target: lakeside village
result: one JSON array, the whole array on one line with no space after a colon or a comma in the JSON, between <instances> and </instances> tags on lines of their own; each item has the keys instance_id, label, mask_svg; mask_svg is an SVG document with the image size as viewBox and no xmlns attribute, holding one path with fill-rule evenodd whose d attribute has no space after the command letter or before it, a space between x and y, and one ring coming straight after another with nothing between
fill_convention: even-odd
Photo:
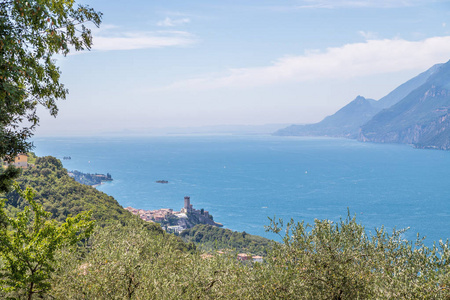
<instances>
[{"instance_id":1,"label":"lakeside village","mask_svg":"<svg viewBox=\"0 0 450 300\"><path fill-rule=\"evenodd\" d=\"M198 224L205 224L219 227L223 227L223 225L214 221L213 216L203 209L198 210L193 208L193 206L190 202L190 197L186 196L184 199L184 207L179 211L172 211L174 209L166 208L155 210L146 210L129 207L125 208L125 209L138 216L143 220L149 222L156 222L161 224L162 229L168 232L177 234L186 229L191 228Z\"/></svg>"}]
</instances>

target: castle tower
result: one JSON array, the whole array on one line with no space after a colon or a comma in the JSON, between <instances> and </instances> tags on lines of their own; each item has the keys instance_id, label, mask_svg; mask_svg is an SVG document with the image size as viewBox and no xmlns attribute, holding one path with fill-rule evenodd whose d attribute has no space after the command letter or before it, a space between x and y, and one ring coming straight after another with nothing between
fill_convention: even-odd
<instances>
[{"instance_id":1,"label":"castle tower","mask_svg":"<svg viewBox=\"0 0 450 300\"><path fill-rule=\"evenodd\" d=\"M189 196L185 196L184 199L184 208L186 211L190 211L190 198Z\"/></svg>"}]
</instances>

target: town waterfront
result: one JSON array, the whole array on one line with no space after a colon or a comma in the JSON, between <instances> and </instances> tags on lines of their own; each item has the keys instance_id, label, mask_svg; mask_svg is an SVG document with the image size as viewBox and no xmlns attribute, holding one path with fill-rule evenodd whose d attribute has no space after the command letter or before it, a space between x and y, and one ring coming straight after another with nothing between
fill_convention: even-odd
<instances>
[{"instance_id":1,"label":"town waterfront","mask_svg":"<svg viewBox=\"0 0 450 300\"><path fill-rule=\"evenodd\" d=\"M362 143L352 140L320 138L295 138L264 136L163 136L159 137L34 138L35 152L38 156L51 155L61 159L66 169L92 173L110 173L114 180L96 188L115 197L123 207L130 206L145 209L171 208L178 211L183 205L184 196L189 196L195 208L208 210L224 227L272 238L276 237L265 232L264 225L268 225L268 217L301 220L312 223L315 218L336 220L347 217L347 207L368 230L384 225L387 229L411 227L404 237L413 240L417 233L427 237L427 244L450 237L450 189L448 183L450 176L450 152L431 150L418 150L405 145L397 145ZM156 183L159 180L168 180L167 184ZM70 156L71 160L63 160L63 156Z\"/></svg>"}]
</instances>

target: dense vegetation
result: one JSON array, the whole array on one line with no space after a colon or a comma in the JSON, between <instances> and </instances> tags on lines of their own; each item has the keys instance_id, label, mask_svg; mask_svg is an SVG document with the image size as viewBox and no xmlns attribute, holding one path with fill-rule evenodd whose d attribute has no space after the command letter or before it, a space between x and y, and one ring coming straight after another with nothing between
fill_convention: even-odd
<instances>
[{"instance_id":1,"label":"dense vegetation","mask_svg":"<svg viewBox=\"0 0 450 300\"><path fill-rule=\"evenodd\" d=\"M209 225L196 225L194 228L187 229L180 233L180 236L187 242L194 242L200 245L200 249L208 251L222 249L236 250L238 252L242 252L257 255L266 255L268 250L269 250L273 241L267 239L259 236L247 234L246 232L238 232Z\"/></svg>"},{"instance_id":2,"label":"dense vegetation","mask_svg":"<svg viewBox=\"0 0 450 300\"><path fill-rule=\"evenodd\" d=\"M0 203L0 219L2 226L0 226L0 294L9 298L23 298L32 299L34 295L43 296L51 289L51 278L55 270L55 256L58 251L69 246L73 246L90 236L94 227L90 212L81 213L74 217L68 217L63 224L49 218L51 214L43 210L41 206L34 199L34 191L30 188L23 190L15 183L15 190L28 204L23 211L19 212L16 217L8 217L4 208L4 198Z\"/></svg>"}]
</instances>

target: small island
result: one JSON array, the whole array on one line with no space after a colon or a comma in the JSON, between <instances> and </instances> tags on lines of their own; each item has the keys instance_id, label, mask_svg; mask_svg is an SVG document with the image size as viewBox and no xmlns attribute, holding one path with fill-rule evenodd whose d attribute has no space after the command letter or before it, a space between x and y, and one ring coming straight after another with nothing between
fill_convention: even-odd
<instances>
[{"instance_id":1,"label":"small island","mask_svg":"<svg viewBox=\"0 0 450 300\"><path fill-rule=\"evenodd\" d=\"M190 202L190 197L186 196L184 199L184 207L179 211L173 211L173 209L166 208L155 210L145 210L128 207L125 209L138 216L144 221L160 223L162 228L166 231L169 232L179 233L184 230L193 227L198 224L205 224L223 228L223 225L214 221L213 216L203 209L198 210L193 208L193 206Z\"/></svg>"}]
</instances>

